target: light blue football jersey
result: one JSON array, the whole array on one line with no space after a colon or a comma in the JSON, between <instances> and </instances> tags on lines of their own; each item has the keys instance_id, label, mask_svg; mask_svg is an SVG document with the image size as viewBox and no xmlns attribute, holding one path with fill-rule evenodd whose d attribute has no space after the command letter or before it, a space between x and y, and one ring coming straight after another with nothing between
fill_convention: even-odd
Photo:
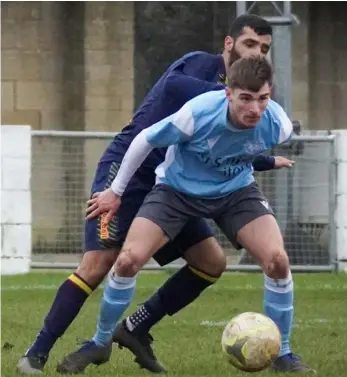
<instances>
[{"instance_id":1,"label":"light blue football jersey","mask_svg":"<svg viewBox=\"0 0 347 377\"><path fill-rule=\"evenodd\" d=\"M157 182L167 184L177 191L201 198L217 198L222 197L250 184L254 181L252 161L255 156L289 139L293 130L292 123L280 105L270 100L264 113L255 128L249 129L239 129L232 126L228 120L228 101L224 90L205 93L194 98L185 104L179 111L144 130L147 141L155 148L168 147L164 162L156 168Z\"/></svg>"}]
</instances>

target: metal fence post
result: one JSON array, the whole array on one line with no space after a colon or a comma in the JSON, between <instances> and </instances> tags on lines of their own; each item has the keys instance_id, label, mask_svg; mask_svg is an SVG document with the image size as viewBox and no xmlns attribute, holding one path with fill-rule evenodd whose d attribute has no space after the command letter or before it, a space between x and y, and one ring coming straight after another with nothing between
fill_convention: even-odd
<instances>
[{"instance_id":1,"label":"metal fence post","mask_svg":"<svg viewBox=\"0 0 347 377\"><path fill-rule=\"evenodd\" d=\"M335 136L331 143L330 154L330 164L329 177L330 181L329 190L329 235L329 251L330 261L331 265L335 267L335 270L338 270L337 246L336 241L336 230L335 213L337 202L337 160L335 150Z\"/></svg>"}]
</instances>

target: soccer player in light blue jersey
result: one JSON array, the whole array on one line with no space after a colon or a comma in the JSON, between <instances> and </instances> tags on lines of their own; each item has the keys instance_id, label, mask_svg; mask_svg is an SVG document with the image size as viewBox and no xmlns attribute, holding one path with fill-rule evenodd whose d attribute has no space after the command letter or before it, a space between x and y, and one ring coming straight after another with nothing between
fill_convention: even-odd
<instances>
[{"instance_id":1,"label":"soccer player in light blue jersey","mask_svg":"<svg viewBox=\"0 0 347 377\"><path fill-rule=\"evenodd\" d=\"M265 312L278 326L282 335L281 356L273 363L273 369L284 371L283 364L293 357L289 345L293 316L293 285L289 262L277 222L267 201L256 185L253 175L252 159L265 151L289 140L293 130L292 123L280 105L270 99L273 75L271 64L263 57L240 58L229 69L226 89L205 93L187 102L179 111L144 130L134 139L123 160L117 175L109 189L97 195L89 201L90 206L88 210L90 219L100 212L116 213L121 203L122 195L133 175L149 153L155 148L168 147L164 162L156 168L156 184L145 199L131 226L119 256L110 275L112 296L110 300L119 303L118 307L105 304L104 309L113 312L113 320L120 319L125 307L122 303L130 301L133 294L133 279L145 263L163 246L174 239L188 221L194 218L212 218L233 244L238 248L243 247L257 259L265 274L265 289L264 304ZM313 370L300 362L292 364L291 372ZM107 329L108 323L104 329L99 329L99 333ZM131 328L137 323L128 323Z\"/></svg>"},{"instance_id":2,"label":"soccer player in light blue jersey","mask_svg":"<svg viewBox=\"0 0 347 377\"><path fill-rule=\"evenodd\" d=\"M156 373L166 370L153 353L150 329L165 317L174 315L199 297L204 291L217 282L225 268L226 262L224 252L215 239L213 230L204 218L194 218L182 230L173 242L168 243L153 257L161 267L179 258L184 259L186 263L177 271L150 297L113 332L117 324L113 319L113 306L108 314L109 297L113 295L111 278L107 279L101 303L101 311L95 336L58 363L57 371L61 373L81 373L90 364L99 365L108 361L112 351L111 340L123 345L134 354L136 362L143 368ZM232 23L224 41L223 53L215 55L199 51L192 52L181 57L171 64L148 93L130 121L106 148L98 163L91 187L91 196L96 195L110 186L133 139L144 129L176 112L189 100L205 92L224 89L220 82L225 80L227 68L240 57L266 55L270 49L272 28L265 19L248 14L236 18ZM106 276L116 260L129 228L145 197L151 190L155 182L155 169L165 159L166 147L152 151L134 175L122 196L122 204L115 217L107 223L107 215L101 213L85 221L83 256L77 269L59 287L34 341L19 360L17 368L21 373L32 374L42 372L58 339L63 336L92 293ZM253 160L254 171L260 171L292 166L293 162L285 158L260 155ZM299 361L289 353L282 358L282 370L290 371L298 368ZM178 298L176 291L182 292ZM130 303L130 298L124 305Z\"/></svg>"}]
</instances>

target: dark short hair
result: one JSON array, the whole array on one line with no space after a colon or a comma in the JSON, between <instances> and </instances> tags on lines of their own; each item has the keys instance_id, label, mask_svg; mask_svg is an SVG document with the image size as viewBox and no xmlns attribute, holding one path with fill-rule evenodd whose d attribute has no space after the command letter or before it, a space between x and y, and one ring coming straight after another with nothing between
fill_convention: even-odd
<instances>
[{"instance_id":1,"label":"dark short hair","mask_svg":"<svg viewBox=\"0 0 347 377\"><path fill-rule=\"evenodd\" d=\"M257 93L266 82L271 86L273 82L273 71L271 63L264 57L258 57L239 58L228 70L227 75L227 79L228 87L232 89L238 88L244 90L249 90Z\"/></svg>"},{"instance_id":2,"label":"dark short hair","mask_svg":"<svg viewBox=\"0 0 347 377\"><path fill-rule=\"evenodd\" d=\"M242 33L244 28L248 27L255 31L256 34L261 35L272 35L272 26L263 18L256 15L250 14L243 14L235 19L232 24L227 35L233 38L239 37Z\"/></svg>"}]
</instances>

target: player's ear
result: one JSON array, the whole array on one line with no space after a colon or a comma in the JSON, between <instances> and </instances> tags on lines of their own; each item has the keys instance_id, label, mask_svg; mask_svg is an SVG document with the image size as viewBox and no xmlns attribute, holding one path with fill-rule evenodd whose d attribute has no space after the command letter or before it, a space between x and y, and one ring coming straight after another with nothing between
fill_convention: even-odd
<instances>
[{"instance_id":1,"label":"player's ear","mask_svg":"<svg viewBox=\"0 0 347 377\"><path fill-rule=\"evenodd\" d=\"M227 52L231 52L232 49L234 44L234 39L230 36L226 36L224 42L224 48Z\"/></svg>"},{"instance_id":2,"label":"player's ear","mask_svg":"<svg viewBox=\"0 0 347 377\"><path fill-rule=\"evenodd\" d=\"M230 101L231 99L231 94L232 96L231 89L228 87L226 87L225 90L227 99Z\"/></svg>"}]
</instances>

